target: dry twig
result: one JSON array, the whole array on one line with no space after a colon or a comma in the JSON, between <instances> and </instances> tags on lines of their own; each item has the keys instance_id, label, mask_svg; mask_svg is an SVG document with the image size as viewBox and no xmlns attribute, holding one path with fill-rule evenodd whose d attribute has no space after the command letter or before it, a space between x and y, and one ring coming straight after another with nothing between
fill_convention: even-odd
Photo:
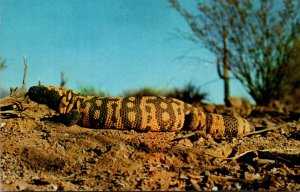
<instances>
[{"instance_id":1,"label":"dry twig","mask_svg":"<svg viewBox=\"0 0 300 192\"><path fill-rule=\"evenodd\" d=\"M292 127L296 126L296 124L294 121L293 123L289 122L287 123L285 123L281 125L276 126L276 127L267 128L260 130L248 133L243 136L248 136L256 134L258 134L269 131L275 130L288 126L292 126Z\"/></svg>"},{"instance_id":2,"label":"dry twig","mask_svg":"<svg viewBox=\"0 0 300 192\"><path fill-rule=\"evenodd\" d=\"M27 97L25 97L26 91L26 76L28 68L28 64L26 54L23 59L24 63L24 72L23 77L22 84L21 88L12 88L10 89L11 91L10 95L0 100L0 107L1 109L0 114L22 116L22 112L33 105Z\"/></svg>"}]
</instances>

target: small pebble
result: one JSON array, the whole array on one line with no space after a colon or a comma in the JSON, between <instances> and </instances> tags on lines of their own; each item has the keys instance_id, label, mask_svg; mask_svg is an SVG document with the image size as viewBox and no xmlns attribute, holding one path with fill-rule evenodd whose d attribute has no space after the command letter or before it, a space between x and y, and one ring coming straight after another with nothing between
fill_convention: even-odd
<instances>
[{"instance_id":1,"label":"small pebble","mask_svg":"<svg viewBox=\"0 0 300 192\"><path fill-rule=\"evenodd\" d=\"M58 186L54 184L51 184L51 186L54 191L58 190Z\"/></svg>"},{"instance_id":2,"label":"small pebble","mask_svg":"<svg viewBox=\"0 0 300 192\"><path fill-rule=\"evenodd\" d=\"M271 169L270 172L272 172L274 174L278 173L277 172L277 168L275 167Z\"/></svg>"},{"instance_id":3,"label":"small pebble","mask_svg":"<svg viewBox=\"0 0 300 192\"><path fill-rule=\"evenodd\" d=\"M241 185L239 183L235 183L235 186L237 190L241 190Z\"/></svg>"},{"instance_id":4,"label":"small pebble","mask_svg":"<svg viewBox=\"0 0 300 192\"><path fill-rule=\"evenodd\" d=\"M199 186L198 181L194 179L190 179L190 181L193 187L196 191L201 191L201 187Z\"/></svg>"},{"instance_id":5,"label":"small pebble","mask_svg":"<svg viewBox=\"0 0 300 192\"><path fill-rule=\"evenodd\" d=\"M183 179L186 180L190 178L186 175L182 173L180 175L180 179Z\"/></svg>"},{"instance_id":6,"label":"small pebble","mask_svg":"<svg viewBox=\"0 0 300 192\"><path fill-rule=\"evenodd\" d=\"M21 185L18 185L17 188L18 190L22 191L26 189L25 186Z\"/></svg>"},{"instance_id":7,"label":"small pebble","mask_svg":"<svg viewBox=\"0 0 300 192\"><path fill-rule=\"evenodd\" d=\"M4 127L6 124L5 122L1 122L0 124L0 128Z\"/></svg>"}]
</instances>

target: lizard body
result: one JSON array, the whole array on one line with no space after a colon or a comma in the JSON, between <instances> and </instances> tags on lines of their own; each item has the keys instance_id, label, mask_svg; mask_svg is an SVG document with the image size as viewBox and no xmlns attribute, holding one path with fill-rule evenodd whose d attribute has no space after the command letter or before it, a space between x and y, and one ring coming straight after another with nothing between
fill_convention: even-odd
<instances>
[{"instance_id":1,"label":"lizard body","mask_svg":"<svg viewBox=\"0 0 300 192\"><path fill-rule=\"evenodd\" d=\"M151 96L135 97L104 97L84 96L70 89L51 86L34 86L29 89L27 94L31 100L42 104L46 104L51 108L57 111L60 115L65 117L65 124L71 125L76 124L93 128L122 129L131 129L143 131L179 131L184 129L191 130L201 130L214 136L241 136L254 130L254 126L246 120L239 117L227 116L210 113L205 113L191 105L177 99L171 98Z\"/></svg>"}]
</instances>

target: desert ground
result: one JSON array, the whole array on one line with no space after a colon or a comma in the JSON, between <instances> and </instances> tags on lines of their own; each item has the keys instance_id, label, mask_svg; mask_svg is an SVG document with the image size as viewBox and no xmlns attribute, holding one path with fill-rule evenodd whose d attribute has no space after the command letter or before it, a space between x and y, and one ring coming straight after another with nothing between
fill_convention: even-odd
<instances>
[{"instance_id":1,"label":"desert ground","mask_svg":"<svg viewBox=\"0 0 300 192\"><path fill-rule=\"evenodd\" d=\"M289 108L279 103L275 103L267 107L249 106L233 107L229 108L221 105L200 105L203 111L229 115L235 113L246 118L256 126L256 132L243 137L215 138L209 135L196 131L166 132L139 132L132 130L123 130L93 129L77 126L68 127L61 123L48 119L55 113L45 106L36 104L16 114L10 112L16 109L1 108L1 159L0 164L1 190L37 190L41 191L66 190L300 190L300 108L293 106Z\"/></svg>"}]
</instances>

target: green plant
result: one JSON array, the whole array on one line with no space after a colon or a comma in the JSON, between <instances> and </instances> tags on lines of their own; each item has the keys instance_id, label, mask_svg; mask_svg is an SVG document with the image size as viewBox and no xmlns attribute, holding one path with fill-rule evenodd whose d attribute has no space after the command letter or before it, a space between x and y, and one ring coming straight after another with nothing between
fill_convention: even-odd
<instances>
[{"instance_id":1,"label":"green plant","mask_svg":"<svg viewBox=\"0 0 300 192\"><path fill-rule=\"evenodd\" d=\"M101 97L108 95L104 92L100 90L98 90L91 86L84 85L80 85L79 88L79 92L84 95L96 96Z\"/></svg>"},{"instance_id":2,"label":"green plant","mask_svg":"<svg viewBox=\"0 0 300 192\"><path fill-rule=\"evenodd\" d=\"M218 60L223 62L217 62L218 71L221 78L225 80L225 102L229 94L229 79L228 69L243 84L248 92L258 105L268 105L272 99L278 99L281 97L283 88L287 83L290 75L290 63L296 51L295 47L300 37L300 0L273 1L265 0L258 1L250 0L228 0L196 1L196 9L193 10L184 8L178 0L170 0L172 7L179 12L187 22L193 33L185 36L188 39L196 43L203 43L211 52L215 54Z\"/></svg>"},{"instance_id":3,"label":"green plant","mask_svg":"<svg viewBox=\"0 0 300 192\"><path fill-rule=\"evenodd\" d=\"M143 88L132 90L125 90L123 93L124 96L164 96L166 91L162 89L150 87L143 87Z\"/></svg>"},{"instance_id":4,"label":"green plant","mask_svg":"<svg viewBox=\"0 0 300 192\"><path fill-rule=\"evenodd\" d=\"M208 94L202 91L201 90L199 86L196 86L190 82L187 84L182 88L175 88L167 93L166 95L167 97L171 97L179 99L187 103L193 103L202 102L206 99Z\"/></svg>"}]
</instances>

